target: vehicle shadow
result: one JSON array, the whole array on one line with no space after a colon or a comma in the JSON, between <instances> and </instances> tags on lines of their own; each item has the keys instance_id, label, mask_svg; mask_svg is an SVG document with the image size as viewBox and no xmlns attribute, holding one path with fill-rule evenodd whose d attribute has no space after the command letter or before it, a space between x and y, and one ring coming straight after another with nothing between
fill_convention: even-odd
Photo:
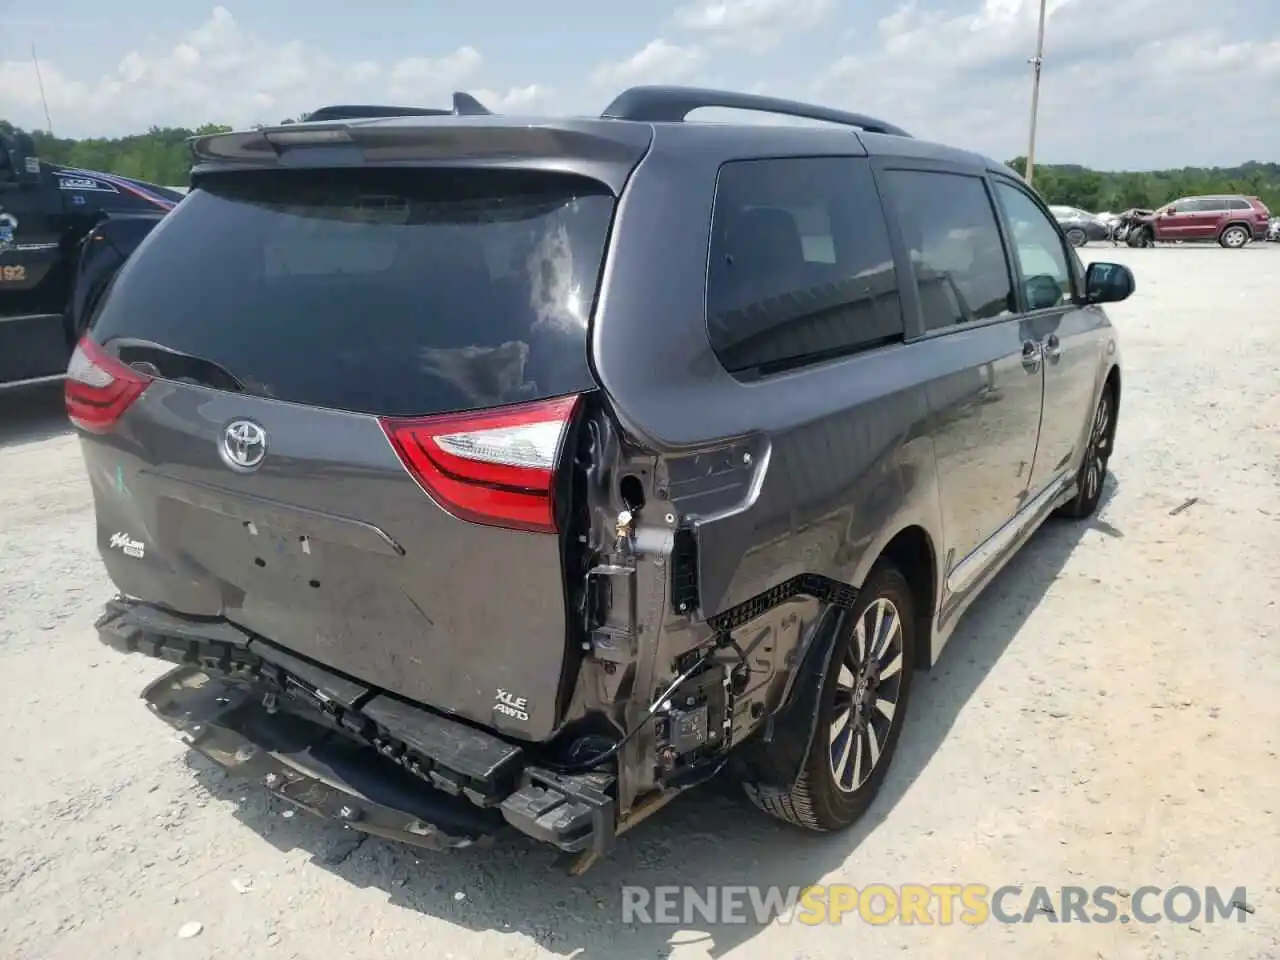
<instances>
[{"instance_id":1,"label":"vehicle shadow","mask_svg":"<svg viewBox=\"0 0 1280 960\"><path fill-rule=\"evenodd\" d=\"M12 445L43 440L69 432L71 428L66 418L61 383L52 383L0 392L0 448Z\"/></svg>"},{"instance_id":2,"label":"vehicle shadow","mask_svg":"<svg viewBox=\"0 0 1280 960\"><path fill-rule=\"evenodd\" d=\"M696 943L714 957L722 956L763 931L758 924L707 925L698 920L675 927L624 923L622 887L686 885L703 892L708 886L749 884L804 888L837 870L880 825L921 775L966 705L1061 571L1076 544L1090 529L1117 539L1124 534L1100 517L1084 523L1050 519L993 581L965 615L933 671L917 674L910 712L892 768L874 805L861 822L842 834L814 835L774 821L748 804L732 784L712 784L684 796L620 839L615 854L578 879L561 872L551 851L523 838L500 839L491 847L437 855L358 835L304 814L286 815L286 805L261 790L233 779L198 754L189 754L188 763L214 797L232 803L236 818L282 850L305 849L317 864L357 886L384 890L391 903L440 918L465 929L525 934L551 953L580 960L666 957L677 944ZM1113 473L1108 478L1100 511L1116 496L1119 485Z\"/></svg>"}]
</instances>

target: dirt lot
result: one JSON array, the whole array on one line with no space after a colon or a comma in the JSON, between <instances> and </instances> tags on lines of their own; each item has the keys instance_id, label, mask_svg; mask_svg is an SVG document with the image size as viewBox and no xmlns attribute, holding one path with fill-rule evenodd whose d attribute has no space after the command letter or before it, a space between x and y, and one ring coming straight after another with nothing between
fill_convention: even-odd
<instances>
[{"instance_id":1,"label":"dirt lot","mask_svg":"<svg viewBox=\"0 0 1280 960\"><path fill-rule=\"evenodd\" d=\"M615 858L576 882L554 872L549 852L513 839L488 852L433 857L371 839L361 844L222 776L186 753L145 711L136 694L163 667L102 649L90 629L96 606L110 591L92 548L90 505L76 445L59 422L57 392L0 398L0 955L6 958L205 957L688 958L983 956L1280 958L1280 488L1280 246L1085 251L1133 265L1140 292L1113 311L1128 362L1117 452L1105 508L1090 526L1047 526L975 606L932 675L922 675L895 767L867 822L847 835L817 838L787 830L714 789L685 799L623 841ZM883 926L622 926L621 884L802 884L841 881L1074 885L1247 887L1245 923L1062 924L1043 914L1025 925ZM177 931L194 920L200 935L184 940Z\"/></svg>"}]
</instances>

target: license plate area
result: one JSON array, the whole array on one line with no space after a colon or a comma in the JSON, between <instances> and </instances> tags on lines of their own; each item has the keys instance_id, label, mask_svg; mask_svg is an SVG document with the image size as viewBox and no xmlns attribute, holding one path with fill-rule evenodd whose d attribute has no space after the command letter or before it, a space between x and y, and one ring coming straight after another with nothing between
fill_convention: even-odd
<instances>
[{"instance_id":1,"label":"license plate area","mask_svg":"<svg viewBox=\"0 0 1280 960\"><path fill-rule=\"evenodd\" d=\"M173 543L185 561L207 571L220 581L250 593L268 591L277 599L315 601L317 592L324 587L326 544L308 533L293 529L282 530L257 519L241 518L180 501L165 500L160 530L174 531Z\"/></svg>"}]
</instances>

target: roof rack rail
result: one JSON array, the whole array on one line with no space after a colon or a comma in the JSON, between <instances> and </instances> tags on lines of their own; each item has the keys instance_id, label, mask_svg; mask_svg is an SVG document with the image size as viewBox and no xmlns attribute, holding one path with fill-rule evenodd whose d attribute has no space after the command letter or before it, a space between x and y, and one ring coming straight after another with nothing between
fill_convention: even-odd
<instances>
[{"instance_id":1,"label":"roof rack rail","mask_svg":"<svg viewBox=\"0 0 1280 960\"><path fill-rule=\"evenodd\" d=\"M303 116L300 121L305 122L413 116L466 116L491 115L492 111L483 106L476 98L464 92L454 92L452 109L417 107L409 107L375 104L353 104L324 106Z\"/></svg>"},{"instance_id":2,"label":"roof rack rail","mask_svg":"<svg viewBox=\"0 0 1280 960\"><path fill-rule=\"evenodd\" d=\"M713 107L747 110L830 122L859 128L867 132L887 134L910 138L910 134L897 126L871 116L795 101L767 96L712 89L677 86L636 86L626 90L615 98L602 114L603 118L653 122L681 122L695 109Z\"/></svg>"}]
</instances>

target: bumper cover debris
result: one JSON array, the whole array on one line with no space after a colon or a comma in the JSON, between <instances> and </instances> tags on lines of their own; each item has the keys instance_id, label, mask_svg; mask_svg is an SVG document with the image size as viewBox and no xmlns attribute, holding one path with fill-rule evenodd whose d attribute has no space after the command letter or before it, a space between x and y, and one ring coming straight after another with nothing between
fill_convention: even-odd
<instances>
[{"instance_id":1,"label":"bumper cover debris","mask_svg":"<svg viewBox=\"0 0 1280 960\"><path fill-rule=\"evenodd\" d=\"M609 773L561 775L532 763L525 749L494 735L395 698L294 655L223 620L196 620L122 597L109 601L96 624L101 642L115 649L170 661L179 666L146 688L142 695L154 714L178 731L188 745L234 775L253 781L301 808L371 834L430 849L455 849L487 841L508 826L570 854L599 858L612 850L618 829Z\"/></svg>"},{"instance_id":2,"label":"bumper cover debris","mask_svg":"<svg viewBox=\"0 0 1280 960\"><path fill-rule=\"evenodd\" d=\"M197 667L178 667L147 687L142 695L153 713L176 730L186 744L232 774L260 784L275 795L314 814L346 823L354 829L432 850L458 849L487 841L504 825L500 814L475 807L467 801L430 789L381 757L320 724L279 708L272 714L242 685L219 679Z\"/></svg>"}]
</instances>

